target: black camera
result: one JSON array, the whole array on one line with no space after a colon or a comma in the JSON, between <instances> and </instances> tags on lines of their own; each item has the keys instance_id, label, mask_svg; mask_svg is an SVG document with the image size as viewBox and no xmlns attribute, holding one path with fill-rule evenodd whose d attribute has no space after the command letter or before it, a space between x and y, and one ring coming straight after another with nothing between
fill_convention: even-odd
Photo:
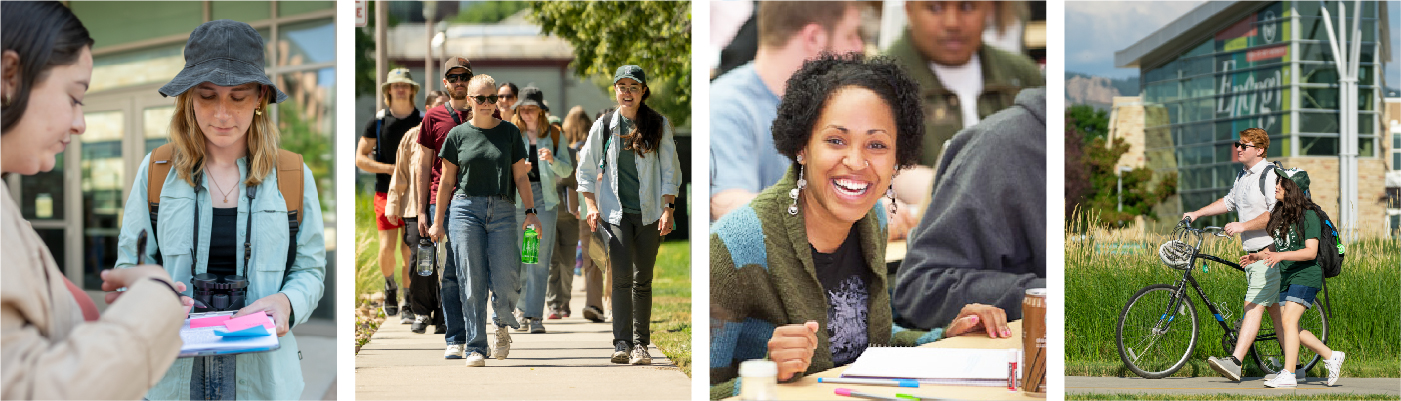
<instances>
[{"instance_id":1,"label":"black camera","mask_svg":"<svg viewBox=\"0 0 1401 401\"><path fill-rule=\"evenodd\" d=\"M246 293L249 283L246 277L238 275L218 275L210 273L203 273L195 276L191 281L194 288L192 297L210 308L193 308L193 313L228 311L241 309L244 305L246 298Z\"/></svg>"}]
</instances>

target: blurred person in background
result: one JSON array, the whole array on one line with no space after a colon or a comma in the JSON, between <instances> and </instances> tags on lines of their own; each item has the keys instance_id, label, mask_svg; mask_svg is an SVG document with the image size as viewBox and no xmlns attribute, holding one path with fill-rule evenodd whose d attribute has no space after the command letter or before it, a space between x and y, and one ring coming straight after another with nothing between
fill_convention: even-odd
<instances>
[{"instance_id":1,"label":"blurred person in background","mask_svg":"<svg viewBox=\"0 0 1401 401\"><path fill-rule=\"evenodd\" d=\"M569 318L573 314L570 305L576 257L581 238L588 238L580 235L579 208L580 202L577 193L577 180L572 166L569 175L562 178L556 188L561 203L557 226L557 239L551 265L546 295L547 306L551 311L549 319ZM561 121L562 140L569 154L569 160L577 160L577 151L587 137L589 119L582 106L574 106Z\"/></svg>"},{"instance_id":2,"label":"blurred person in background","mask_svg":"<svg viewBox=\"0 0 1401 401\"><path fill-rule=\"evenodd\" d=\"M520 91L516 84L510 82L500 83L497 93L498 97L498 102L499 118L505 121L513 121L515 110L514 106L518 103Z\"/></svg>"},{"instance_id":3,"label":"blurred person in background","mask_svg":"<svg viewBox=\"0 0 1401 401\"><path fill-rule=\"evenodd\" d=\"M395 257L397 252L403 261L402 275L405 289L411 285L410 243L399 243L402 226L401 221L388 219L386 215L386 205L391 179L397 165L397 153L395 148L410 129L418 127L422 121L422 115L414 103L419 91L419 85L415 83L408 69L399 68L390 70L382 86L385 108L379 110L374 118L367 122L358 144L355 162L358 169L375 174L374 207L378 237L378 261L385 283L383 310L386 316L394 316L399 313L399 305L407 304L400 299L409 297L407 291L400 292L394 277ZM412 311L402 315L400 323L411 324L414 319Z\"/></svg>"},{"instance_id":4,"label":"blurred person in background","mask_svg":"<svg viewBox=\"0 0 1401 401\"><path fill-rule=\"evenodd\" d=\"M753 61L728 72L711 82L711 113L712 117L710 210L712 220L717 220L728 212L745 204L763 189L779 181L791 162L775 150L771 130L787 80L807 60L815 58L823 51L839 53L862 51L864 43L860 33L861 17L860 2L806 2L768 1L759 3L757 11L759 46Z\"/></svg>"},{"instance_id":5,"label":"blurred person in background","mask_svg":"<svg viewBox=\"0 0 1401 401\"><path fill-rule=\"evenodd\" d=\"M549 124L543 105L543 92L537 87L527 86L521 93L521 98L514 105L512 124L519 127L521 141L527 150L526 166L529 189L536 201L532 204L516 200L516 218L522 221L532 206L541 225L535 227L539 243L537 255L538 263L522 265L522 289L521 296L516 306L519 311L520 330L543 334L546 330L543 324L547 287L557 239L556 224L562 203L556 191L557 183L571 174L573 164L567 144L563 141L560 130Z\"/></svg>"}]
</instances>

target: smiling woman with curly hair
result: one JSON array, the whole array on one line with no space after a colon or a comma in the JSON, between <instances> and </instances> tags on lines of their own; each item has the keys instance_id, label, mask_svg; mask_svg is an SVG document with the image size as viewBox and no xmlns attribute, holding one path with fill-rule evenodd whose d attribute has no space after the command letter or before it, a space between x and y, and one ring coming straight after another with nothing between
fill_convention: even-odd
<instances>
[{"instance_id":1,"label":"smiling woman with curly hair","mask_svg":"<svg viewBox=\"0 0 1401 401\"><path fill-rule=\"evenodd\" d=\"M782 181L766 189L750 203L726 215L713 226L711 235L712 399L732 396L739 362L767 357L777 363L781 381L851 363L871 344L915 345L938 339L941 333L903 331L892 335L892 317L885 264L887 213L879 200L889 194L895 172L918 163L924 129L918 85L900 67L884 57L867 59L855 53L843 55L826 54L807 63L791 77L772 129L776 150L795 161Z\"/></svg>"}]
</instances>

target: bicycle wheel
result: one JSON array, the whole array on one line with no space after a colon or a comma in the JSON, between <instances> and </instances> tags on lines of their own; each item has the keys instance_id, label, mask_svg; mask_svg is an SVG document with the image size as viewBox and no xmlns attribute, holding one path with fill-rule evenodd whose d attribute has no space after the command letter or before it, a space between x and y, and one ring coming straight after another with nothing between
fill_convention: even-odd
<instances>
[{"instance_id":1,"label":"bicycle wheel","mask_svg":"<svg viewBox=\"0 0 1401 401\"><path fill-rule=\"evenodd\" d=\"M1251 353L1257 365L1268 374L1278 373L1283 367L1285 359L1278 335L1276 335L1275 324L1271 319L1265 319L1268 323L1262 322L1260 332L1251 349ZM1322 313L1322 305L1316 303L1301 316L1299 326L1301 331L1308 331L1326 344L1328 336L1328 328L1326 315ZM1321 360L1320 356L1300 343L1300 347L1297 362L1307 370L1311 370Z\"/></svg>"},{"instance_id":2,"label":"bicycle wheel","mask_svg":"<svg viewBox=\"0 0 1401 401\"><path fill-rule=\"evenodd\" d=\"M1168 376L1184 366L1196 343L1199 330L1196 313L1189 296L1185 291L1181 293L1181 297L1174 302L1174 295L1178 295L1178 287L1164 284L1159 284L1146 287L1138 291L1125 306L1119 318L1116 333L1117 344L1121 359L1130 370L1141 377L1154 379Z\"/></svg>"}]
</instances>

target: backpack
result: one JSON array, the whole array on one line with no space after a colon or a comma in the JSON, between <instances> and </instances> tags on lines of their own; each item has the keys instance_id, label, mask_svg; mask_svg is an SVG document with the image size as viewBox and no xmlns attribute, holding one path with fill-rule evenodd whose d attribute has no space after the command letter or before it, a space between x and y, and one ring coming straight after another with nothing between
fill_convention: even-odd
<instances>
[{"instance_id":1,"label":"backpack","mask_svg":"<svg viewBox=\"0 0 1401 401\"><path fill-rule=\"evenodd\" d=\"M606 165L608 150L613 136L612 129L615 129L611 124L613 115L616 110L609 110L603 115L602 119L604 126L603 132L605 133L606 137L602 153L600 158L596 180L600 182L603 180L603 174Z\"/></svg>"},{"instance_id":2,"label":"backpack","mask_svg":"<svg viewBox=\"0 0 1401 401\"><path fill-rule=\"evenodd\" d=\"M303 180L303 159L301 155L287 150L279 149L277 160L278 182L278 190L283 195L288 213L289 239L287 260L284 275L285 282L295 259L297 244L296 240L302 216ZM163 189L164 182L173 164L174 145L168 143L152 150L148 164L147 177L148 185L147 192L150 223L154 233L157 226L160 195ZM159 264L163 264L162 255L157 251L154 260Z\"/></svg>"},{"instance_id":3,"label":"backpack","mask_svg":"<svg viewBox=\"0 0 1401 401\"><path fill-rule=\"evenodd\" d=\"M1345 246L1341 241L1336 225L1321 207L1311 200L1311 193L1309 189L1310 179L1307 172L1297 168L1287 169L1271 164L1268 168L1289 179L1302 189L1306 197L1309 201L1306 209L1315 211L1320 220L1320 234L1316 262L1323 270L1325 279L1338 276L1341 272L1342 264L1345 258ZM1262 173L1262 184L1264 175ZM1264 190L1262 185L1262 194Z\"/></svg>"}]
</instances>

